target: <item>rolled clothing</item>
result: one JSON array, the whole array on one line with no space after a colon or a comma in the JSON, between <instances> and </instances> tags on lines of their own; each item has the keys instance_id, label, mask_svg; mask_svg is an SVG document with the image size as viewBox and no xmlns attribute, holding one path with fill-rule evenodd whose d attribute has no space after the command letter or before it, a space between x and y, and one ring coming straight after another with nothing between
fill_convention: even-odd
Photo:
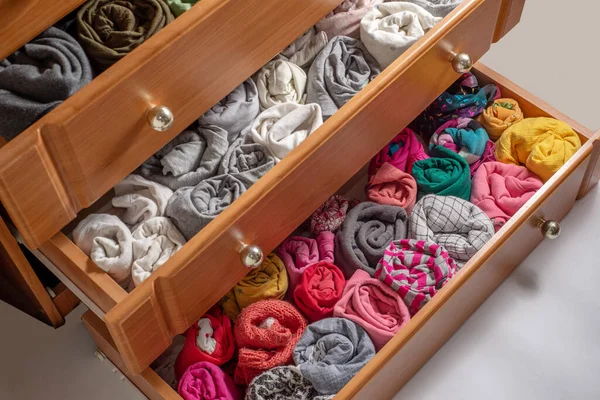
<instances>
[{"instance_id":1,"label":"rolled clothing","mask_svg":"<svg viewBox=\"0 0 600 400\"><path fill-rule=\"evenodd\" d=\"M427 195L417 202L411 213L409 226L410 232L410 238L422 241L432 241L444 247L455 262L459 269L491 239L495 232L493 223L490 219L479 207L468 201L452 196Z\"/></svg>"},{"instance_id":2,"label":"rolled clothing","mask_svg":"<svg viewBox=\"0 0 600 400\"><path fill-rule=\"evenodd\" d=\"M360 41L344 36L332 37L327 45L316 57L308 73L307 96L306 103L317 103L321 108L324 121L326 120L345 104L378 75L381 71L380 66Z\"/></svg>"},{"instance_id":3,"label":"rolled clothing","mask_svg":"<svg viewBox=\"0 0 600 400\"><path fill-rule=\"evenodd\" d=\"M362 18L375 6L384 2L384 0L343 0L335 9L320 20L315 26L318 32L325 32L328 38L333 38L336 36L347 36L356 39L360 37L360 23Z\"/></svg>"},{"instance_id":4,"label":"rolled clothing","mask_svg":"<svg viewBox=\"0 0 600 400\"><path fill-rule=\"evenodd\" d=\"M415 132L408 128L405 128L376 155L370 160L368 168L368 173L369 177L373 176L384 163L388 163L406 173L412 174L412 167L416 161L428 159L429 157L424 150L423 146Z\"/></svg>"},{"instance_id":5,"label":"rolled clothing","mask_svg":"<svg viewBox=\"0 0 600 400\"><path fill-rule=\"evenodd\" d=\"M166 0L166 1L175 17L179 16L193 7L199 0Z\"/></svg>"},{"instance_id":6,"label":"rolled clothing","mask_svg":"<svg viewBox=\"0 0 600 400\"><path fill-rule=\"evenodd\" d=\"M360 325L367 332L378 352L411 318L407 307L398 293L378 279L372 277L363 270L357 270L347 282L340 300L336 304L333 311L333 316L348 319Z\"/></svg>"},{"instance_id":7,"label":"rolled clothing","mask_svg":"<svg viewBox=\"0 0 600 400\"><path fill-rule=\"evenodd\" d=\"M118 217L108 214L90 214L78 224L73 233L73 238L74 242L84 253L90 257L95 264L119 284L123 287L128 287L131 277L131 268L133 260L133 240L132 235L129 229Z\"/></svg>"},{"instance_id":8,"label":"rolled clothing","mask_svg":"<svg viewBox=\"0 0 600 400\"><path fill-rule=\"evenodd\" d=\"M285 49L280 54L284 59L306 70L310 67L315 58L328 43L328 37L326 32L317 32L315 27L313 27L308 30Z\"/></svg>"},{"instance_id":9,"label":"rolled clothing","mask_svg":"<svg viewBox=\"0 0 600 400\"><path fill-rule=\"evenodd\" d=\"M242 182L230 175L222 175L206 179L194 187L185 187L176 191L167 204L166 215L169 217L186 239L190 239L213 220L223 211L244 193L246 189Z\"/></svg>"},{"instance_id":10,"label":"rolled clothing","mask_svg":"<svg viewBox=\"0 0 600 400\"><path fill-rule=\"evenodd\" d=\"M331 400L334 395L324 396L319 395L310 382L303 377L298 367L290 365L276 367L264 372L252 380L246 392L245 400Z\"/></svg>"},{"instance_id":11,"label":"rolled clothing","mask_svg":"<svg viewBox=\"0 0 600 400\"><path fill-rule=\"evenodd\" d=\"M242 397L231 377L217 366L209 362L200 362L190 366L185 372L180 381L178 387L178 394L185 400L238 400Z\"/></svg>"},{"instance_id":12,"label":"rolled clothing","mask_svg":"<svg viewBox=\"0 0 600 400\"><path fill-rule=\"evenodd\" d=\"M468 118L459 118L445 123L436 130L430 140L430 150L438 145L442 146L455 152L465 159L469 165L475 163L482 157L489 139L487 132L480 123L475 120Z\"/></svg>"},{"instance_id":13,"label":"rolled clothing","mask_svg":"<svg viewBox=\"0 0 600 400\"><path fill-rule=\"evenodd\" d=\"M457 272L457 266L444 247L430 240L405 240L390 243L377 267L376 278L388 285L401 296L411 315L415 315Z\"/></svg>"},{"instance_id":14,"label":"rolled clothing","mask_svg":"<svg viewBox=\"0 0 600 400\"><path fill-rule=\"evenodd\" d=\"M423 8L436 17L440 17L442 18L446 16L457 7L461 4L463 0L404 0L417 5Z\"/></svg>"},{"instance_id":15,"label":"rolled clothing","mask_svg":"<svg viewBox=\"0 0 600 400\"><path fill-rule=\"evenodd\" d=\"M485 147L484 151L482 155L478 160L473 163L469 165L471 177L472 178L479 167L485 163L489 162L493 162L497 161L495 155L495 149L496 147L494 141L488 140Z\"/></svg>"},{"instance_id":16,"label":"rolled clothing","mask_svg":"<svg viewBox=\"0 0 600 400\"><path fill-rule=\"evenodd\" d=\"M272 252L264 260L259 267L250 270L248 274L241 280L221 299L220 303L225 314L230 318L235 321L238 317L241 311L250 305L264 299L283 299L288 289L288 276L284 265L280 258Z\"/></svg>"},{"instance_id":17,"label":"rolled clothing","mask_svg":"<svg viewBox=\"0 0 600 400\"><path fill-rule=\"evenodd\" d=\"M220 175L230 175L239 180L248 189L270 170L275 164L275 160L265 148L264 146L258 143L246 143L243 138L239 138L231 144L222 159L217 174Z\"/></svg>"},{"instance_id":18,"label":"rolled clothing","mask_svg":"<svg viewBox=\"0 0 600 400\"><path fill-rule=\"evenodd\" d=\"M291 364L293 350L306 328L306 322L300 313L289 303L279 300L263 300L249 306L243 310L235 324L234 333L236 344L239 350L238 355L238 363L235 370L234 379L237 385L248 385L258 375L274 367Z\"/></svg>"},{"instance_id":19,"label":"rolled clothing","mask_svg":"<svg viewBox=\"0 0 600 400\"><path fill-rule=\"evenodd\" d=\"M489 137L493 140L498 140L502 134L506 129L514 124L523 120L523 113L517 101L509 98L502 98L497 99L480 114L477 119L481 123L488 133Z\"/></svg>"},{"instance_id":20,"label":"rolled clothing","mask_svg":"<svg viewBox=\"0 0 600 400\"><path fill-rule=\"evenodd\" d=\"M382 167L370 178L366 188L367 199L378 204L388 205L392 205L404 208L408 214L416 202L417 192L417 184L414 178L409 174L404 172L388 163L384 163Z\"/></svg>"},{"instance_id":21,"label":"rolled clothing","mask_svg":"<svg viewBox=\"0 0 600 400\"><path fill-rule=\"evenodd\" d=\"M255 79L258 92L259 101L262 109L266 109L279 104L290 103L304 104L306 99L306 92L307 76L303 69L291 62L283 60L273 60L263 66L256 75Z\"/></svg>"},{"instance_id":22,"label":"rolled clothing","mask_svg":"<svg viewBox=\"0 0 600 400\"><path fill-rule=\"evenodd\" d=\"M435 194L441 196L455 196L467 200L470 198L471 186L471 178L469 166L464 158L450 149L437 145L430 152L431 158L415 162L412 172L418 187L418 199L429 194Z\"/></svg>"},{"instance_id":23,"label":"rolled clothing","mask_svg":"<svg viewBox=\"0 0 600 400\"><path fill-rule=\"evenodd\" d=\"M489 162L481 166L473 177L473 184L471 196L471 203L478 207L493 221L496 232L543 186L543 182L525 167L497 162Z\"/></svg>"},{"instance_id":24,"label":"rolled clothing","mask_svg":"<svg viewBox=\"0 0 600 400\"><path fill-rule=\"evenodd\" d=\"M177 136L146 161L139 169L139 174L148 179L157 182L174 190L182 188L195 186L205 179L215 176L224 156L229 148L226 131L216 126L204 126L193 130L187 130Z\"/></svg>"},{"instance_id":25,"label":"rolled clothing","mask_svg":"<svg viewBox=\"0 0 600 400\"><path fill-rule=\"evenodd\" d=\"M156 373L164 381L176 391L178 387L178 379L175 375L175 363L184 346L185 341L185 337L181 335L177 335L173 338L173 342L169 348L160 355L150 366Z\"/></svg>"},{"instance_id":26,"label":"rolled clothing","mask_svg":"<svg viewBox=\"0 0 600 400\"><path fill-rule=\"evenodd\" d=\"M498 161L518 165L524 165L544 182L551 178L581 147L581 142L579 136L567 123L552 118L541 117L537 118L526 118L506 129L496 143L496 149L495 154Z\"/></svg>"},{"instance_id":27,"label":"rolled clothing","mask_svg":"<svg viewBox=\"0 0 600 400\"><path fill-rule=\"evenodd\" d=\"M328 318L310 324L296 345L293 352L294 361L303 376L311 382L318 393L322 395L329 395L338 393L375 354L375 348L366 331L359 325L345 318Z\"/></svg>"},{"instance_id":28,"label":"rolled clothing","mask_svg":"<svg viewBox=\"0 0 600 400\"><path fill-rule=\"evenodd\" d=\"M332 195L329 199L318 208L311 216L308 221L308 228L312 236L317 237L321 232L326 231L336 233L341 226L349 210L351 209L359 203L359 201L354 199L349 199L341 195Z\"/></svg>"},{"instance_id":29,"label":"rolled clothing","mask_svg":"<svg viewBox=\"0 0 600 400\"><path fill-rule=\"evenodd\" d=\"M114 187L115 195L111 202L114 207L124 209L124 213L120 216L125 223L134 227L134 231L137 225L155 217L164 216L168 201L173 194L173 191L167 187L155 182L148 180L141 176L136 174L130 174Z\"/></svg>"},{"instance_id":30,"label":"rolled clothing","mask_svg":"<svg viewBox=\"0 0 600 400\"><path fill-rule=\"evenodd\" d=\"M407 228L408 219L406 211L400 207L388 205L381 205L371 202L364 202L359 204L350 211L336 235L335 250L335 263L343 272L348 280L358 268L364 270L373 276L376 267L385 250L391 241L406 238L408 233Z\"/></svg>"},{"instance_id":31,"label":"rolled clothing","mask_svg":"<svg viewBox=\"0 0 600 400\"><path fill-rule=\"evenodd\" d=\"M330 262L322 261L311 265L301 275L300 280L293 293L294 301L299 310L306 316L309 322L312 322L333 316L334 307L341 297L345 286L345 279L343 274L338 267Z\"/></svg>"},{"instance_id":32,"label":"rolled clothing","mask_svg":"<svg viewBox=\"0 0 600 400\"><path fill-rule=\"evenodd\" d=\"M92 70L88 59L78 42L65 32L54 27L50 27L28 43L5 59L0 61L0 136L8 141L12 139L92 80Z\"/></svg>"}]
</instances>

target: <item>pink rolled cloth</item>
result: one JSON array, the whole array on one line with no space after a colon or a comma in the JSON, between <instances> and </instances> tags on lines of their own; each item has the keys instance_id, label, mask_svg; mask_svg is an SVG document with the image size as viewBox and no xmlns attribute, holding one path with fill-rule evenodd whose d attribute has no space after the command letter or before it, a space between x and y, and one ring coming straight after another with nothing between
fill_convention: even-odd
<instances>
[{"instance_id":1,"label":"pink rolled cloth","mask_svg":"<svg viewBox=\"0 0 600 400\"><path fill-rule=\"evenodd\" d=\"M370 161L368 169L368 177L373 176L382 165L387 162L404 172L411 174L414 162L430 158L425 152L422 144L415 133L410 128L405 128L375 156Z\"/></svg>"},{"instance_id":2,"label":"pink rolled cloth","mask_svg":"<svg viewBox=\"0 0 600 400\"><path fill-rule=\"evenodd\" d=\"M417 185L415 180L410 174L406 173L386 162L379 169L370 179L366 189L367 199L379 204L392 205L403 207L409 213L412 208L415 204L417 195Z\"/></svg>"},{"instance_id":3,"label":"pink rolled cloth","mask_svg":"<svg viewBox=\"0 0 600 400\"><path fill-rule=\"evenodd\" d=\"M473 177L478 168L484 163L489 162L493 162L497 161L495 154L495 148L496 148L495 144L492 140L488 140L483 154L480 159L476 161L470 165L470 171L471 177Z\"/></svg>"},{"instance_id":4,"label":"pink rolled cloth","mask_svg":"<svg viewBox=\"0 0 600 400\"><path fill-rule=\"evenodd\" d=\"M341 298L336 304L333 311L333 317L346 318L360 325L368 334L378 352L409 320L410 316L408 309L400 295L389 286L377 279L373 278L365 271L358 269L347 283Z\"/></svg>"},{"instance_id":5,"label":"pink rolled cloth","mask_svg":"<svg viewBox=\"0 0 600 400\"><path fill-rule=\"evenodd\" d=\"M204 361L191 365L186 371L180 380L178 386L178 394L185 400L204 400L208 399L231 400L236 400L241 399L240 394L231 377L217 366L211 363Z\"/></svg>"},{"instance_id":6,"label":"pink rolled cloth","mask_svg":"<svg viewBox=\"0 0 600 400\"><path fill-rule=\"evenodd\" d=\"M336 36L347 36L358 39L360 35L360 21L368 12L374 6L384 2L384 0L345 0L315 25L317 31L326 33L330 40Z\"/></svg>"},{"instance_id":7,"label":"pink rolled cloth","mask_svg":"<svg viewBox=\"0 0 600 400\"><path fill-rule=\"evenodd\" d=\"M494 226L497 232L543 185L542 180L536 175L523 166L498 162L488 162L480 166L473 176L471 196L470 201L477 206L494 222Z\"/></svg>"}]
</instances>

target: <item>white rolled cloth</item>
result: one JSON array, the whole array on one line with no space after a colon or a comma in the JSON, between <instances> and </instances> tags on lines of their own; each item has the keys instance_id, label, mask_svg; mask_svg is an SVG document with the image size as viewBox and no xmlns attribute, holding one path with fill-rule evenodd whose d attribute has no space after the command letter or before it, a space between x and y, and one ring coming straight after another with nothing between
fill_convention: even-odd
<instances>
[{"instance_id":1,"label":"white rolled cloth","mask_svg":"<svg viewBox=\"0 0 600 400\"><path fill-rule=\"evenodd\" d=\"M282 56L288 61L295 64L304 69L308 69L315 58L318 54L328 43L328 37L326 32L317 32L315 27L313 27L308 30L279 54Z\"/></svg>"},{"instance_id":2,"label":"white rolled cloth","mask_svg":"<svg viewBox=\"0 0 600 400\"><path fill-rule=\"evenodd\" d=\"M126 209L121 217L122 221L129 225L135 226L156 216L163 216L169 199L174 194L171 189L156 182L151 181L137 174L130 174L114 187L114 189L116 195L112 200L113 207Z\"/></svg>"},{"instance_id":3,"label":"white rolled cloth","mask_svg":"<svg viewBox=\"0 0 600 400\"><path fill-rule=\"evenodd\" d=\"M305 72L297 65L291 62L283 60L273 60L268 63L256 74L255 79L258 92L259 101L262 109L266 109L282 103L296 103L303 104L306 99L306 91L307 77Z\"/></svg>"},{"instance_id":4,"label":"white rolled cloth","mask_svg":"<svg viewBox=\"0 0 600 400\"><path fill-rule=\"evenodd\" d=\"M421 37L427 33L442 18L436 17L419 5L406 2L390 2L382 4L370 10L361 20L361 40L367 49L383 68L387 67Z\"/></svg>"}]
</instances>

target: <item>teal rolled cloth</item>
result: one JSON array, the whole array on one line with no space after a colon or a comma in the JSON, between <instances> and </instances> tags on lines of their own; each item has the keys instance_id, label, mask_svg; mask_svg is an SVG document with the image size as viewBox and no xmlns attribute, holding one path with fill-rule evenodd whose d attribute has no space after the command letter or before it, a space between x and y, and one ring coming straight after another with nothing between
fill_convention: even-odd
<instances>
[{"instance_id":1,"label":"teal rolled cloth","mask_svg":"<svg viewBox=\"0 0 600 400\"><path fill-rule=\"evenodd\" d=\"M440 145L436 145L429 153L431 158L417 161L413 165L412 173L417 183L419 199L428 194L434 194L442 196L453 196L468 200L470 199L471 187L470 167L464 158L451 150Z\"/></svg>"}]
</instances>

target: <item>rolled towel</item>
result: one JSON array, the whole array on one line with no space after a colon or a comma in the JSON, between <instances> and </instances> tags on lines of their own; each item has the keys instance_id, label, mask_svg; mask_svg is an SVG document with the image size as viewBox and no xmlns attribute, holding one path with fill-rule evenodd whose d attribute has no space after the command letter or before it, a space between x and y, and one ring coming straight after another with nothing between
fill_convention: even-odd
<instances>
[{"instance_id":1,"label":"rolled towel","mask_svg":"<svg viewBox=\"0 0 600 400\"><path fill-rule=\"evenodd\" d=\"M204 180L212 177L216 174L223 157L227 152L229 145L227 138L227 132L223 129L216 126L205 126L192 130L188 130L181 133L146 161L139 169L139 174L148 179L160 183L174 190L185 187L192 187Z\"/></svg>"},{"instance_id":2,"label":"rolled towel","mask_svg":"<svg viewBox=\"0 0 600 400\"><path fill-rule=\"evenodd\" d=\"M259 102L263 110L279 104L290 103L304 104L306 99L306 92L307 76L303 69L291 62L283 60L272 60L260 69L255 78L258 91Z\"/></svg>"},{"instance_id":3,"label":"rolled towel","mask_svg":"<svg viewBox=\"0 0 600 400\"><path fill-rule=\"evenodd\" d=\"M538 118L526 118L506 129L496 143L496 150L495 154L498 161L517 165L521 164L525 166L545 182L566 162L580 149L581 143L579 136L567 123L552 118L540 117Z\"/></svg>"},{"instance_id":4,"label":"rolled towel","mask_svg":"<svg viewBox=\"0 0 600 400\"><path fill-rule=\"evenodd\" d=\"M166 1L175 17L177 17L184 13L184 12L188 10L200 0L166 0Z\"/></svg>"},{"instance_id":5,"label":"rolled towel","mask_svg":"<svg viewBox=\"0 0 600 400\"><path fill-rule=\"evenodd\" d=\"M87 255L91 258L94 263L104 271L123 287L127 287L130 281L131 275L131 267L133 259L133 240L132 235L128 227L117 216L106 214L90 214L78 224L73 233L73 239L76 245Z\"/></svg>"},{"instance_id":6,"label":"rolled towel","mask_svg":"<svg viewBox=\"0 0 600 400\"><path fill-rule=\"evenodd\" d=\"M308 73L307 96L306 103L315 103L321 106L324 121L326 120L353 97L379 74L381 70L377 62L360 41L344 36L338 36L332 38L324 49L317 55Z\"/></svg>"},{"instance_id":7,"label":"rolled towel","mask_svg":"<svg viewBox=\"0 0 600 400\"><path fill-rule=\"evenodd\" d=\"M244 193L246 189L242 182L230 175L222 175L206 179L194 187L185 187L176 191L167 204L166 214L174 223L186 239L190 239L215 218L231 204Z\"/></svg>"},{"instance_id":8,"label":"rolled towel","mask_svg":"<svg viewBox=\"0 0 600 400\"><path fill-rule=\"evenodd\" d=\"M175 363L184 346L185 341L185 337L181 335L176 335L173 339L173 344L157 358L150 366L165 382L175 390L177 390L178 384L178 379L175 375Z\"/></svg>"},{"instance_id":9,"label":"rolled towel","mask_svg":"<svg viewBox=\"0 0 600 400\"><path fill-rule=\"evenodd\" d=\"M233 143L239 136L242 131L253 122L260 112L260 106L258 96L258 90L253 79L247 79L226 96L222 99L197 120L200 126L216 126L224 130L228 133L227 139L229 143Z\"/></svg>"},{"instance_id":10,"label":"rolled towel","mask_svg":"<svg viewBox=\"0 0 600 400\"><path fill-rule=\"evenodd\" d=\"M320 106L316 104L309 104L303 105L291 103L284 103L269 108L262 112L258 116L243 135L249 135L252 141L263 145L275 159L275 162L278 162L301 143L323 123Z\"/></svg>"},{"instance_id":11,"label":"rolled towel","mask_svg":"<svg viewBox=\"0 0 600 400\"><path fill-rule=\"evenodd\" d=\"M418 5L407 2L394 1L385 3L371 9L360 21L360 39L382 68L386 68L392 63L420 38L426 34L441 18L435 17L425 9Z\"/></svg>"},{"instance_id":12,"label":"rolled towel","mask_svg":"<svg viewBox=\"0 0 600 400\"><path fill-rule=\"evenodd\" d=\"M221 299L220 303L226 315L233 320L237 319L241 311L250 305L264 299L283 299L288 288L288 276L283 263L279 257L271 252L265 259L259 267L250 270L248 274L241 280Z\"/></svg>"},{"instance_id":13,"label":"rolled towel","mask_svg":"<svg viewBox=\"0 0 600 400\"><path fill-rule=\"evenodd\" d=\"M411 213L409 226L410 232L410 238L422 241L432 241L444 247L456 263L459 269L491 239L495 232L493 223L481 209L468 201L452 196L427 195L417 202Z\"/></svg>"},{"instance_id":14,"label":"rolled towel","mask_svg":"<svg viewBox=\"0 0 600 400\"><path fill-rule=\"evenodd\" d=\"M345 279L343 274L338 267L330 262L322 261L311 265L301 275L300 280L293 293L294 301L299 310L306 316L309 322L312 322L332 316L334 307L342 295L345 285Z\"/></svg>"},{"instance_id":15,"label":"rolled towel","mask_svg":"<svg viewBox=\"0 0 600 400\"><path fill-rule=\"evenodd\" d=\"M238 400L242 397L230 376L229 376L217 366L209 362L200 362L190 366L186 371L179 382L178 389L179 395L185 400Z\"/></svg>"},{"instance_id":16,"label":"rolled towel","mask_svg":"<svg viewBox=\"0 0 600 400\"><path fill-rule=\"evenodd\" d=\"M275 160L269 153L264 146L258 143L246 143L243 138L239 138L230 145L222 160L218 170L218 175L230 175L242 182L246 188L250 187L269 171L275 164Z\"/></svg>"},{"instance_id":17,"label":"rolled towel","mask_svg":"<svg viewBox=\"0 0 600 400\"><path fill-rule=\"evenodd\" d=\"M458 118L445 123L437 129L431 138L429 145L431 149L438 145L445 147L457 153L466 160L469 165L473 164L482 157L489 139L487 132L480 123L475 120L468 118Z\"/></svg>"},{"instance_id":18,"label":"rolled towel","mask_svg":"<svg viewBox=\"0 0 600 400\"><path fill-rule=\"evenodd\" d=\"M496 232L544 185L542 181L525 167L497 162L489 162L481 166L473 177L473 185L471 195L471 202L482 210L493 222Z\"/></svg>"},{"instance_id":19,"label":"rolled towel","mask_svg":"<svg viewBox=\"0 0 600 400\"><path fill-rule=\"evenodd\" d=\"M335 253L335 262L344 273L345 277L349 279L358 268L364 270L373 276L376 267L385 250L391 241L407 238L407 213L403 208L389 205L381 205L370 202L363 202L354 207L348 214L336 236Z\"/></svg>"},{"instance_id":20,"label":"rolled towel","mask_svg":"<svg viewBox=\"0 0 600 400\"><path fill-rule=\"evenodd\" d=\"M455 196L467 200L470 198L471 186L471 178L469 166L464 158L451 150L439 145L433 148L430 153L431 158L414 162L412 173L418 186L418 197L421 198L428 194L434 194L442 196Z\"/></svg>"},{"instance_id":21,"label":"rolled towel","mask_svg":"<svg viewBox=\"0 0 600 400\"><path fill-rule=\"evenodd\" d=\"M349 210L358 204L359 200L347 199L346 197L339 195L333 195L314 212L308 220L310 234L316 237L323 231L329 231L333 233L337 232L345 218Z\"/></svg>"},{"instance_id":22,"label":"rolled towel","mask_svg":"<svg viewBox=\"0 0 600 400\"><path fill-rule=\"evenodd\" d=\"M429 12L436 17L444 17L452 11L458 6L459 6L462 0L404 0L417 5L423 8Z\"/></svg>"},{"instance_id":23,"label":"rolled towel","mask_svg":"<svg viewBox=\"0 0 600 400\"><path fill-rule=\"evenodd\" d=\"M288 61L295 64L304 69L309 68L315 58L322 49L327 45L328 39L326 32L317 32L315 27L312 27L280 53Z\"/></svg>"},{"instance_id":24,"label":"rolled towel","mask_svg":"<svg viewBox=\"0 0 600 400\"><path fill-rule=\"evenodd\" d=\"M116 195L112 200L113 207L125 209L121 219L127 224L135 226L157 216L164 216L168 201L173 194L173 191L167 187L155 182L148 180L141 176L136 174L131 174L126 177L113 188Z\"/></svg>"},{"instance_id":25,"label":"rolled towel","mask_svg":"<svg viewBox=\"0 0 600 400\"><path fill-rule=\"evenodd\" d=\"M315 26L318 31L326 33L328 38L332 38L336 36L346 36L358 39L360 34L360 21L373 7L384 2L384 0L344 0L341 4L319 21Z\"/></svg>"},{"instance_id":26,"label":"rolled towel","mask_svg":"<svg viewBox=\"0 0 600 400\"><path fill-rule=\"evenodd\" d=\"M140 224L132 233L133 241L133 263L131 269L133 282L136 287L139 285L161 266L186 243L186 240L172 222L167 217L154 217Z\"/></svg>"},{"instance_id":27,"label":"rolled towel","mask_svg":"<svg viewBox=\"0 0 600 400\"><path fill-rule=\"evenodd\" d=\"M410 128L405 128L376 155L371 160L368 167L368 173L369 177L373 176L383 164L388 163L404 172L411 174L413 165L416 161L430 158L425 152L422 144L415 133Z\"/></svg>"},{"instance_id":28,"label":"rolled towel","mask_svg":"<svg viewBox=\"0 0 600 400\"><path fill-rule=\"evenodd\" d=\"M479 167L483 164L489 162L493 162L497 161L495 155L495 149L496 147L494 141L488 140L485 147L484 151L482 155L478 160L471 164L469 166L471 177L472 178Z\"/></svg>"},{"instance_id":29,"label":"rolled towel","mask_svg":"<svg viewBox=\"0 0 600 400\"><path fill-rule=\"evenodd\" d=\"M310 324L296 345L293 352L294 362L299 368L302 375L312 383L317 392L323 395L337 394L375 354L375 349L373 343L364 329L357 324L345 318L328 318Z\"/></svg>"},{"instance_id":30,"label":"rolled towel","mask_svg":"<svg viewBox=\"0 0 600 400\"><path fill-rule=\"evenodd\" d=\"M297 366L279 366L264 372L252 380L246 392L245 400L330 400L335 396L323 396L319 395L310 382L303 377Z\"/></svg>"},{"instance_id":31,"label":"rolled towel","mask_svg":"<svg viewBox=\"0 0 600 400\"><path fill-rule=\"evenodd\" d=\"M413 177L388 163L384 163L382 167L371 177L366 187L367 200L380 204L387 205L392 205L404 208L409 213L416 201L417 193L417 183Z\"/></svg>"},{"instance_id":32,"label":"rolled towel","mask_svg":"<svg viewBox=\"0 0 600 400\"><path fill-rule=\"evenodd\" d=\"M390 243L377 267L376 277L397 292L401 296L411 315L415 315L457 272L457 266L444 247L429 240L405 240Z\"/></svg>"},{"instance_id":33,"label":"rolled towel","mask_svg":"<svg viewBox=\"0 0 600 400\"><path fill-rule=\"evenodd\" d=\"M517 101L507 98L501 98L496 100L479 115L477 119L483 126L492 140L498 140L503 132L509 127L516 123L521 121L524 117Z\"/></svg>"},{"instance_id":34,"label":"rolled towel","mask_svg":"<svg viewBox=\"0 0 600 400\"><path fill-rule=\"evenodd\" d=\"M7 140L11 140L24 130L92 80L92 70L88 59L78 42L68 34L57 28L51 27L30 42L5 59L0 61L0 136Z\"/></svg>"},{"instance_id":35,"label":"rolled towel","mask_svg":"<svg viewBox=\"0 0 600 400\"><path fill-rule=\"evenodd\" d=\"M238 363L236 367L234 378L237 385L248 385L255 377L268 370L275 367L290 364L292 360L292 353L299 339L306 328L306 322L300 313L289 303L279 300L263 300L246 307L242 312L235 324L234 331L235 340L239 349L238 356Z\"/></svg>"}]
</instances>

